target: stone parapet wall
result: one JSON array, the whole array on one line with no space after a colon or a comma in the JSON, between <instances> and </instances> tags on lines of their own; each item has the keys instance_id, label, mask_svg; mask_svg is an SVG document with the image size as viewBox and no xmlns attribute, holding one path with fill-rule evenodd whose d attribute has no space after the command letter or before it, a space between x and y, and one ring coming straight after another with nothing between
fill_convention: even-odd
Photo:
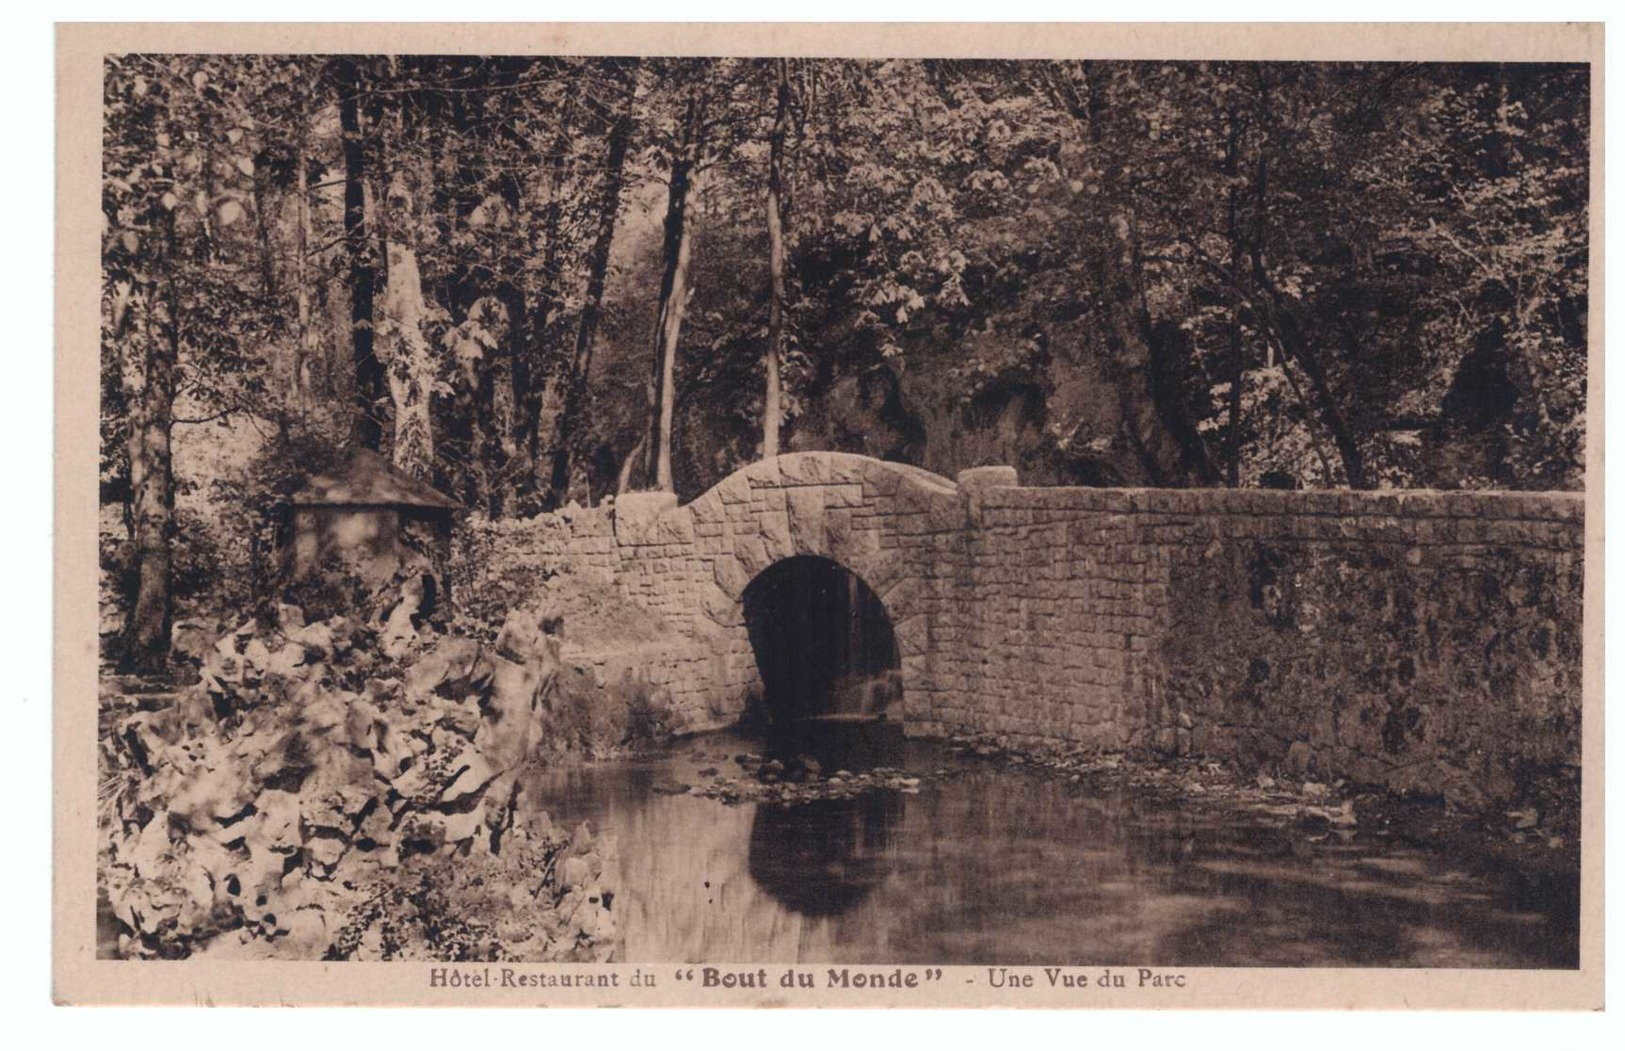
<instances>
[{"instance_id":1,"label":"stone parapet wall","mask_svg":"<svg viewBox=\"0 0 1625 1051\"><path fill-rule=\"evenodd\" d=\"M1534 770L1578 763L1583 502L1579 494L1021 488L1009 468L973 468L956 482L910 467L836 453L798 453L751 465L684 507L662 494L637 494L612 513L596 510L523 522L481 579L514 583L533 564L572 559L671 626L681 645L653 648L648 678L681 699L681 726L696 729L730 723L760 685L741 609L744 590L763 569L798 554L826 557L858 573L882 601L897 633L909 730L924 735L986 731L1026 743L1205 754L1459 796L1501 795Z\"/></svg>"},{"instance_id":2,"label":"stone parapet wall","mask_svg":"<svg viewBox=\"0 0 1625 1051\"><path fill-rule=\"evenodd\" d=\"M966 603L978 610L959 646L944 653L956 685L955 706L932 713L935 726L1001 733L1022 740L1229 756L1258 766L1286 762L1304 772L1470 797L1504 795L1538 768L1578 764L1583 504L1579 494L1394 493L1044 489L1003 487L972 497Z\"/></svg>"}]
</instances>

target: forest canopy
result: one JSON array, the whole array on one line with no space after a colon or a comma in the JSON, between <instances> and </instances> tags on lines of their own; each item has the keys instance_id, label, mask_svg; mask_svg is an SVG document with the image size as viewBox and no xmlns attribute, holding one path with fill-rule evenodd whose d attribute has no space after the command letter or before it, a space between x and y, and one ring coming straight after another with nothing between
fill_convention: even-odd
<instances>
[{"instance_id":1,"label":"forest canopy","mask_svg":"<svg viewBox=\"0 0 1625 1051\"><path fill-rule=\"evenodd\" d=\"M689 499L739 466L779 451L835 448L952 472L990 462L1016 465L1025 484L1570 489L1583 486L1588 234L1589 70L1579 65L220 55L130 55L105 60L103 197L102 484L109 587L128 598L127 650L138 658L167 639L171 600L247 584L291 480L348 446L370 447L484 515L522 517L632 489L667 489Z\"/></svg>"}]
</instances>

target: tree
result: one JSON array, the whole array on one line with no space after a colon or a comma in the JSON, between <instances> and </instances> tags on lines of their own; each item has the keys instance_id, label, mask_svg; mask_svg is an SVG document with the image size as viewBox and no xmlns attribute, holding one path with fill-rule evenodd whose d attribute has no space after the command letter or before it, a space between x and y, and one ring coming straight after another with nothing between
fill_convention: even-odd
<instances>
[{"instance_id":1,"label":"tree","mask_svg":"<svg viewBox=\"0 0 1625 1051\"><path fill-rule=\"evenodd\" d=\"M767 344L764 358L765 390L763 413L763 458L778 455L781 414L780 363L783 355L785 298L784 167L785 142L791 101L788 60L780 57L775 63L777 77L775 113L771 132L766 207L766 226L768 235L771 279L771 296Z\"/></svg>"},{"instance_id":2,"label":"tree","mask_svg":"<svg viewBox=\"0 0 1625 1051\"><path fill-rule=\"evenodd\" d=\"M133 672L158 673L167 666L172 602L175 487L171 457L173 428L179 423L218 418L240 408L240 393L255 389L237 344L265 333L252 320L236 317L235 307L262 303L240 280L243 270L221 267L221 252L253 199L253 149L243 130L249 125L244 70L225 60L193 57L114 56L105 65L104 104L107 133L103 172L103 338L107 359L116 364L123 421L125 488L135 592L119 645L121 666ZM205 415L185 419L175 411L182 391Z\"/></svg>"},{"instance_id":3,"label":"tree","mask_svg":"<svg viewBox=\"0 0 1625 1051\"><path fill-rule=\"evenodd\" d=\"M338 96L345 173L344 194L344 231L349 260L350 324L355 400L355 438L362 446L381 451L383 430L380 404L385 394L385 373L374 347L374 253L368 233L367 198L368 171L366 141L363 136L361 101L365 88L358 58L344 56L334 61L333 75Z\"/></svg>"},{"instance_id":4,"label":"tree","mask_svg":"<svg viewBox=\"0 0 1625 1051\"><path fill-rule=\"evenodd\" d=\"M592 363L594 343L601 318L609 264L625 180L626 158L634 124L633 109L638 90L639 64L634 58L618 71L622 91L608 134L603 179L599 187L598 224L587 262L588 280L564 388L563 404L549 441L553 454L544 509L554 509L563 503L569 490L577 429L580 425Z\"/></svg>"},{"instance_id":5,"label":"tree","mask_svg":"<svg viewBox=\"0 0 1625 1051\"><path fill-rule=\"evenodd\" d=\"M664 262L656 314L658 321L653 374L650 389L651 400L650 430L645 447L645 473L652 473L654 487L662 491L672 491L671 454L672 425L675 408L675 371L678 343L689 298L688 276L692 239L691 217L695 205L700 165L706 145L708 92L703 80L697 76L686 88L676 141L668 159L668 197L662 254Z\"/></svg>"},{"instance_id":6,"label":"tree","mask_svg":"<svg viewBox=\"0 0 1625 1051\"><path fill-rule=\"evenodd\" d=\"M753 458L790 449L847 449L949 472L978 463L1014 463L1033 484L1573 488L1583 480L1588 286L1588 83L1584 67L1553 65L614 59L559 57L117 56L106 68L102 499L125 513L102 544L111 589L127 597L130 666L160 664L167 620L219 599L220 580L270 544L268 526L248 522L266 475L224 461L195 428L214 427L261 458L360 442L492 516L528 514L635 482L692 495Z\"/></svg>"},{"instance_id":7,"label":"tree","mask_svg":"<svg viewBox=\"0 0 1625 1051\"><path fill-rule=\"evenodd\" d=\"M395 424L392 451L393 462L407 473L426 479L432 474L435 452L431 401L440 383L437 363L433 358L425 329L430 317L411 233L414 223L412 195L398 176L389 186L388 207L392 220L385 235L387 267L383 309L376 345L378 360L386 371Z\"/></svg>"}]
</instances>

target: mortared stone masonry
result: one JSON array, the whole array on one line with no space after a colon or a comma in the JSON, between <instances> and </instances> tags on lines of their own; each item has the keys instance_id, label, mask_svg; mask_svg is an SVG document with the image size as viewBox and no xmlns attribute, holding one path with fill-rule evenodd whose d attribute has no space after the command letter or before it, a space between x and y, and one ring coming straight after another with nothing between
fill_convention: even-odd
<instances>
[{"instance_id":1,"label":"mortared stone masonry","mask_svg":"<svg viewBox=\"0 0 1625 1051\"><path fill-rule=\"evenodd\" d=\"M993 733L1023 747L1076 746L1214 756L1474 800L1509 797L1521 778L1580 763L1583 512L1582 494L1021 488L1011 467L970 468L953 481L913 467L846 454L806 451L750 465L683 507L669 494L628 494L611 511L578 509L506 527L522 534L505 557L594 573L675 626L677 639L635 655L683 731L730 724L761 685L743 618L743 590L762 570L792 555L822 555L857 573L882 601L894 626L900 656L907 729L912 734ZM523 573L525 566L483 566L478 572Z\"/></svg>"}]
</instances>

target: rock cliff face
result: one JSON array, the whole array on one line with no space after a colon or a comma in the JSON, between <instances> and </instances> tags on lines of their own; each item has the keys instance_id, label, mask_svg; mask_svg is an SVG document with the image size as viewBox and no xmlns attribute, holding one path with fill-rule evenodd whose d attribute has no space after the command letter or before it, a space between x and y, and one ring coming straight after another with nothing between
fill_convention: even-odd
<instances>
[{"instance_id":1,"label":"rock cliff face","mask_svg":"<svg viewBox=\"0 0 1625 1051\"><path fill-rule=\"evenodd\" d=\"M624 728L572 727L559 701L560 643L534 612L513 611L492 643L447 633L408 617L339 617L307 624L299 608L282 605L274 618L250 620L219 636L193 624L177 631L177 654L195 665L197 682L166 699L104 697L102 886L124 956L220 955L251 958L607 960L619 950L612 889L600 883L615 846L583 825L572 834L553 827L546 814L522 797L525 765L559 739L611 748Z\"/></svg>"}]
</instances>

